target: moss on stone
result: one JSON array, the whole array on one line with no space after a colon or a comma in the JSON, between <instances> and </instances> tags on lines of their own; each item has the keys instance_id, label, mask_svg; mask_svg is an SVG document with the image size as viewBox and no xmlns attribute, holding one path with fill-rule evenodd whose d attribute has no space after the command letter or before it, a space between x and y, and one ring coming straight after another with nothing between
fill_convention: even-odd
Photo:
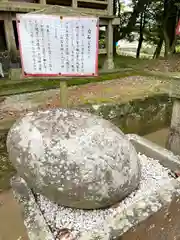
<instances>
[{"instance_id":1,"label":"moss on stone","mask_svg":"<svg viewBox=\"0 0 180 240\"><path fill-rule=\"evenodd\" d=\"M161 128L166 127L170 123L172 108L172 99L168 95L164 94L162 95L157 95L153 96L143 99L139 99L123 104L113 104L107 103L109 104L93 105L91 107L91 112L99 115L106 119L111 121L120 128L126 133L136 133L140 135L144 135L157 130Z\"/></svg>"},{"instance_id":2,"label":"moss on stone","mask_svg":"<svg viewBox=\"0 0 180 240\"><path fill-rule=\"evenodd\" d=\"M10 185L9 181L11 177L15 174L15 171L12 165L8 159L6 148L6 135L8 135L4 132L3 131L0 135L0 192L5 190L9 189Z\"/></svg>"}]
</instances>

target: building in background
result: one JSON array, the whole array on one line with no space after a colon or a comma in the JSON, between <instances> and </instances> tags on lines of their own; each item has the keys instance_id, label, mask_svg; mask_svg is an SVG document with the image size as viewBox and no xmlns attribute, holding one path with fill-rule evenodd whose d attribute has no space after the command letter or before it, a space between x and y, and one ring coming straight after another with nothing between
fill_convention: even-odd
<instances>
[{"instance_id":1,"label":"building in background","mask_svg":"<svg viewBox=\"0 0 180 240\"><path fill-rule=\"evenodd\" d=\"M100 26L104 26L106 29L106 48L102 49L99 53L102 54L106 54L105 69L111 69L114 67L113 58L113 26L119 24L119 19L115 16L113 16L113 0L23 0L16 1L14 0L9 1L3 0L5 1L0 1L0 61L2 64L5 71L6 71L10 68L19 67L19 47L17 34L16 23L16 13L27 13L35 11L46 12L44 10L57 6L54 8L55 13L60 15L62 12L66 15L69 15L70 12L76 15L80 15L84 14L96 16L100 17Z\"/></svg>"}]
</instances>

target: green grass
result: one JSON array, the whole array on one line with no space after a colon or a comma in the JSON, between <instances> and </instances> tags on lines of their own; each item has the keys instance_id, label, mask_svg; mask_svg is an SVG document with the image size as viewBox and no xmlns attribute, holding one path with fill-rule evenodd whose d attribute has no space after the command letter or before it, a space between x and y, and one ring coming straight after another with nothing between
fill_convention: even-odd
<instances>
[{"instance_id":1,"label":"green grass","mask_svg":"<svg viewBox=\"0 0 180 240\"><path fill-rule=\"evenodd\" d=\"M58 88L60 84L60 80L58 79L35 79L31 80L25 80L17 82L9 81L8 80L0 83L0 96L4 96L6 95L22 93L36 91L49 89ZM137 71L135 72L130 71L132 72L119 72L115 73L103 74L97 77L89 78L75 78L67 80L68 87L69 86L80 85L89 83L93 83L98 82L125 77L133 75L138 75Z\"/></svg>"},{"instance_id":2,"label":"green grass","mask_svg":"<svg viewBox=\"0 0 180 240\"><path fill-rule=\"evenodd\" d=\"M150 66L152 64L156 64L157 60L137 59L132 57L124 56L116 56L114 59L115 64L115 68L114 72L105 72L100 71L99 77L81 78L71 78L67 79L67 78L62 79L56 78L35 78L23 79L16 81L11 80L7 79L2 79L0 82L0 97L13 94L17 94L22 93L39 91L49 89L59 88L59 84L60 80L67 80L68 86L80 85L89 83L93 83L110 80L119 78L123 78L129 76L138 76L136 75L145 76L155 76L162 79L167 79L172 78L166 74L158 72L153 72L147 71L147 66ZM104 56L99 56L99 68L102 68L104 60Z\"/></svg>"},{"instance_id":3,"label":"green grass","mask_svg":"<svg viewBox=\"0 0 180 240\"><path fill-rule=\"evenodd\" d=\"M119 69L120 68L131 68L135 70L141 70L144 65L148 63L146 62L151 62L151 60L145 59L137 59L130 56L116 56L114 57L115 67Z\"/></svg>"},{"instance_id":4,"label":"green grass","mask_svg":"<svg viewBox=\"0 0 180 240\"><path fill-rule=\"evenodd\" d=\"M146 73L144 73L142 65L144 65L145 61L143 60L138 60L131 57L117 56L119 57L115 57L115 69L117 69L113 72L105 72L107 73L100 72L99 76L97 77L83 78L76 78L62 79L61 77L61 80L67 80L68 86L81 85L83 84L99 82L113 79L122 78L128 76L134 76L139 74L143 75ZM33 78L29 79L24 79L17 81L15 81L7 79L2 79L0 82L0 96L29 92L44 90L49 89L58 88L60 79L55 78L51 79L45 78ZM103 63L104 59L103 56L99 56L99 68L103 67ZM141 71L141 73L138 72Z\"/></svg>"}]
</instances>

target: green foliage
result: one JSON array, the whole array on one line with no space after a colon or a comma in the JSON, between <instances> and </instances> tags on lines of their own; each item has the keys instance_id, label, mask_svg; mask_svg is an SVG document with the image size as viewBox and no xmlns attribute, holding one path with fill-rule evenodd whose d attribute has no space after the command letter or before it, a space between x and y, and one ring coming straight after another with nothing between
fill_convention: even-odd
<instances>
[{"instance_id":1,"label":"green foliage","mask_svg":"<svg viewBox=\"0 0 180 240\"><path fill-rule=\"evenodd\" d=\"M176 48L176 53L180 53L180 45L177 45Z\"/></svg>"},{"instance_id":2,"label":"green foliage","mask_svg":"<svg viewBox=\"0 0 180 240\"><path fill-rule=\"evenodd\" d=\"M120 17L121 22L119 28L116 29L116 39L125 39L129 41L133 41L139 39L141 33L141 39L143 34L143 42L147 42L153 45L157 45L159 49L155 50L158 57L164 42L165 48L165 54L174 53L174 49L179 51L176 45L176 40L175 33L177 22L180 17L180 5L179 0L133 0L131 5L132 11L124 12L121 6ZM143 27L142 24L142 15L143 17ZM115 0L116 4L119 0ZM122 5L121 1L119 5Z\"/></svg>"},{"instance_id":3,"label":"green foliage","mask_svg":"<svg viewBox=\"0 0 180 240\"><path fill-rule=\"evenodd\" d=\"M101 49L105 48L105 39L99 39L99 48Z\"/></svg>"},{"instance_id":4,"label":"green foliage","mask_svg":"<svg viewBox=\"0 0 180 240\"><path fill-rule=\"evenodd\" d=\"M106 43L105 38L105 31L101 31L100 29L99 36L99 48L101 49L105 48L105 41Z\"/></svg>"}]
</instances>

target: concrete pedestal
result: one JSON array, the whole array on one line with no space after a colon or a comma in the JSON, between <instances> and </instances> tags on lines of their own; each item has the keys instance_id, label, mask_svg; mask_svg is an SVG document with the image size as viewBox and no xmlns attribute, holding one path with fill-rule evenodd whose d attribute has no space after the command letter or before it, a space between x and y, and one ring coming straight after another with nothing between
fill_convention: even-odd
<instances>
[{"instance_id":1,"label":"concrete pedestal","mask_svg":"<svg viewBox=\"0 0 180 240\"><path fill-rule=\"evenodd\" d=\"M10 68L9 71L9 79L12 80L20 80L22 77L22 69L20 68Z\"/></svg>"},{"instance_id":2,"label":"concrete pedestal","mask_svg":"<svg viewBox=\"0 0 180 240\"><path fill-rule=\"evenodd\" d=\"M166 148L173 152L175 154L180 155L180 100L175 100L173 104L173 108L172 112L171 123L168 137L167 141Z\"/></svg>"},{"instance_id":3,"label":"concrete pedestal","mask_svg":"<svg viewBox=\"0 0 180 240\"><path fill-rule=\"evenodd\" d=\"M104 63L103 70L105 70L105 71L114 69L115 65L114 67L113 52L113 28L112 21L109 21L107 26L106 27L106 41L107 47L106 45L107 51L107 55L106 59Z\"/></svg>"},{"instance_id":4,"label":"concrete pedestal","mask_svg":"<svg viewBox=\"0 0 180 240\"><path fill-rule=\"evenodd\" d=\"M104 71L113 70L115 67L113 58L107 58L104 63L103 68Z\"/></svg>"},{"instance_id":5,"label":"concrete pedestal","mask_svg":"<svg viewBox=\"0 0 180 240\"><path fill-rule=\"evenodd\" d=\"M117 212L114 216L107 219L107 228L103 235L95 235L91 232L86 232L77 240L93 240L97 239L108 240L113 239L130 240L134 239L145 240L152 240L167 239L165 240L179 239L180 233L179 221L180 217L180 179L176 178L171 180L169 183L162 186L157 191L153 192L148 196L142 193L142 196L137 201L130 205L121 212ZM16 199L23 208L23 213L24 221L30 240L56 240L52 233L36 201L36 197L24 181L21 178L17 177L12 179L12 186ZM136 135L128 135L129 139L135 147L136 151L158 160L163 165L173 171L176 171L180 169L180 157L174 155L170 152L148 141L143 138ZM72 240L72 238L67 238L63 237L57 239L66 240Z\"/></svg>"},{"instance_id":6,"label":"concrete pedestal","mask_svg":"<svg viewBox=\"0 0 180 240\"><path fill-rule=\"evenodd\" d=\"M11 60L13 60L17 59L18 53L17 55L17 50L15 38L13 26L12 19L13 21L11 13L10 14L9 12L5 14L4 21L4 27L6 42L8 51L11 57Z\"/></svg>"}]
</instances>

